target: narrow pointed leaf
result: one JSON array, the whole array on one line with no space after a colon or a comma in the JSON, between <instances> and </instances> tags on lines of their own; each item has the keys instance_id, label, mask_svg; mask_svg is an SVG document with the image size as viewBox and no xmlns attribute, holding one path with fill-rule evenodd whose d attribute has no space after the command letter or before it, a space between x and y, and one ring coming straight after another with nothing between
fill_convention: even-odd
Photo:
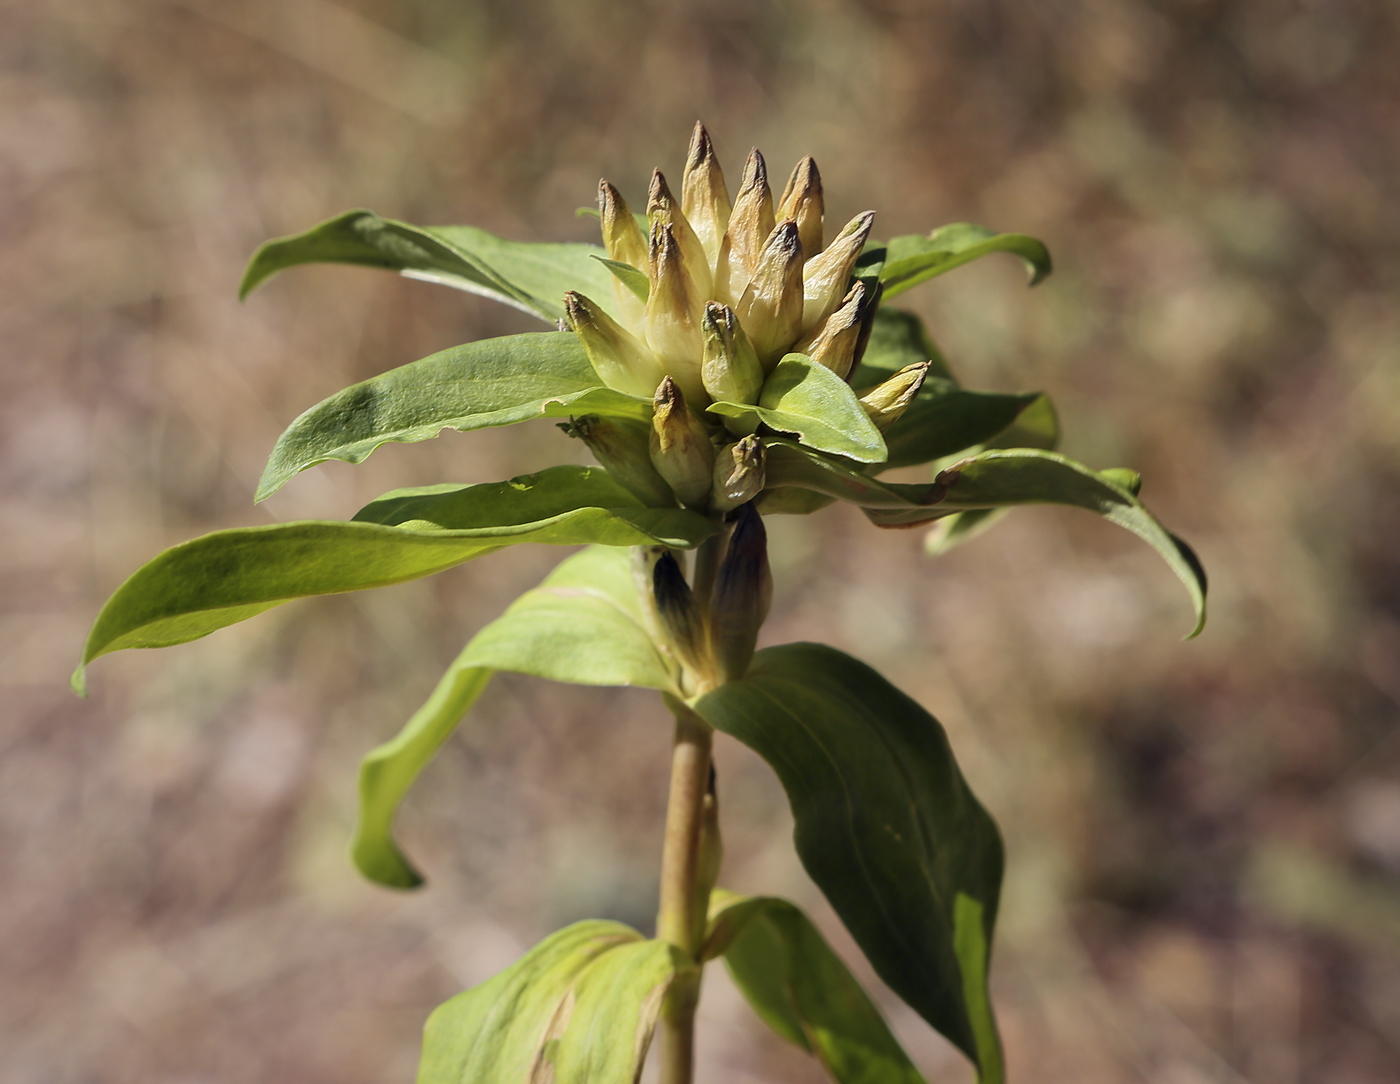
<instances>
[{"instance_id":1,"label":"narrow pointed leaf","mask_svg":"<svg viewBox=\"0 0 1400 1084\"><path fill-rule=\"evenodd\" d=\"M778 1035L816 1055L839 1084L923 1084L924 1080L891 1032L876 1006L805 914L785 900L768 897L747 898L726 893L711 908L711 935L720 934L726 942L720 949L733 980L757 1015Z\"/></svg>"},{"instance_id":2,"label":"narrow pointed leaf","mask_svg":"<svg viewBox=\"0 0 1400 1084\"><path fill-rule=\"evenodd\" d=\"M544 417L597 413L651 422L651 403L602 386L577 336L571 332L518 334L461 345L408 364L342 390L301 414L278 439L259 484L256 500L267 498L298 472L330 459L357 464L386 442L410 443L434 438L445 429L468 431Z\"/></svg>"},{"instance_id":3,"label":"narrow pointed leaf","mask_svg":"<svg viewBox=\"0 0 1400 1084\"><path fill-rule=\"evenodd\" d=\"M1002 1081L1001 1057L987 990L987 966L1003 865L1002 845L995 825L964 782L939 722L870 667L824 645L798 643L759 651L745 676L699 698L694 707L709 723L752 748L774 768L792 804L798 855L883 980L930 1023L974 1060L983 1084Z\"/></svg>"},{"instance_id":4,"label":"narrow pointed leaf","mask_svg":"<svg viewBox=\"0 0 1400 1084\"><path fill-rule=\"evenodd\" d=\"M787 354L766 380L756 406L722 401L708 407L711 413L733 418L755 418L776 431L795 435L805 446L865 463L883 462L886 455L885 442L846 381L824 366L801 354Z\"/></svg>"},{"instance_id":5,"label":"narrow pointed leaf","mask_svg":"<svg viewBox=\"0 0 1400 1084\"><path fill-rule=\"evenodd\" d=\"M1042 242L1022 234L1002 234L971 223L957 223L937 228L927 236L911 235L897 237L888 242L879 276L885 288L884 297L888 299L928 279L991 253L1006 252L1019 256L1026 266L1031 285L1036 285L1051 273L1052 267L1050 255Z\"/></svg>"},{"instance_id":6,"label":"narrow pointed leaf","mask_svg":"<svg viewBox=\"0 0 1400 1084\"><path fill-rule=\"evenodd\" d=\"M662 656L647 631L633 576L627 549L594 546L566 559L537 587L518 598L501 617L484 627L468 644L441 679L435 691L395 738L373 750L361 764L359 782L359 815L351 850L353 861L367 878L390 887L414 888L423 880L394 840L393 825L399 805L416 778L470 708L495 670L518 672L573 684L639 686L677 693L673 664Z\"/></svg>"},{"instance_id":7,"label":"narrow pointed leaf","mask_svg":"<svg viewBox=\"0 0 1400 1084\"><path fill-rule=\"evenodd\" d=\"M369 506L360 522L306 521L219 531L169 549L133 574L110 598L95 621L83 653L82 664L121 648L166 646L192 640L294 598L384 586L426 576L505 546L519 543L694 546L714 531L713 523L690 512L644 508L599 468L564 466L497 484L401 492Z\"/></svg>"},{"instance_id":8,"label":"narrow pointed leaf","mask_svg":"<svg viewBox=\"0 0 1400 1084\"><path fill-rule=\"evenodd\" d=\"M609 279L590 257L604 253L594 245L512 242L470 226L418 227L382 217L368 210L352 210L299 234L266 242L253 254L239 290L243 298L269 277L286 268L307 263L343 263L387 269L490 297L553 323L563 316L563 294L571 289L601 297Z\"/></svg>"},{"instance_id":9,"label":"narrow pointed leaf","mask_svg":"<svg viewBox=\"0 0 1400 1084\"><path fill-rule=\"evenodd\" d=\"M504 972L446 1002L431 1014L426 1026L417 1084L521 1084L528 1081L554 1081L558 1084L632 1084L641 1068L663 994L682 965L673 946L643 939L636 931L616 922L594 920L577 923L551 935Z\"/></svg>"},{"instance_id":10,"label":"narrow pointed leaf","mask_svg":"<svg viewBox=\"0 0 1400 1084\"><path fill-rule=\"evenodd\" d=\"M766 455L765 471L767 486L765 494L789 488L803 489L832 498L843 500L867 509L882 509L894 514L904 514L923 522L936 517L933 506L939 502L944 491L942 486L880 482L859 470L791 441L771 438L765 441Z\"/></svg>"},{"instance_id":11,"label":"narrow pointed leaf","mask_svg":"<svg viewBox=\"0 0 1400 1084\"><path fill-rule=\"evenodd\" d=\"M635 294L644 303L649 297L650 285L647 274L629 264L599 256L593 258L606 267L610 274Z\"/></svg>"},{"instance_id":12,"label":"narrow pointed leaf","mask_svg":"<svg viewBox=\"0 0 1400 1084\"><path fill-rule=\"evenodd\" d=\"M1057 453L1035 449L994 449L960 462L941 474L948 492L936 510L940 516L973 509L1001 508L1030 504L1063 504L1093 511L1144 540L1160 555L1187 590L1195 610L1195 625L1186 638L1192 638L1203 630L1206 618L1207 577L1192 548L1165 529L1132 492L1108 477ZM876 510L870 517L877 523L903 522Z\"/></svg>"}]
</instances>

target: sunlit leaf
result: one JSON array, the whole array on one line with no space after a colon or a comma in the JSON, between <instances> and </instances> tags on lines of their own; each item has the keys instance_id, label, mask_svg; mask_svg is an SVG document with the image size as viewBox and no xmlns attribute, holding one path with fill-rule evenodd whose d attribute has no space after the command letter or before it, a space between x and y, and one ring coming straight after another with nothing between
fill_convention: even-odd
<instances>
[{"instance_id":1,"label":"sunlit leaf","mask_svg":"<svg viewBox=\"0 0 1400 1084\"><path fill-rule=\"evenodd\" d=\"M871 333L860 365L851 379L854 386L865 387L879 382L906 366L931 361L929 376L953 379L943 355L929 337L921 319L913 314L882 304L877 310L871 328Z\"/></svg>"},{"instance_id":2,"label":"sunlit leaf","mask_svg":"<svg viewBox=\"0 0 1400 1084\"><path fill-rule=\"evenodd\" d=\"M794 841L801 860L883 980L913 1008L975 1061L983 1084L1000 1084L1001 1056L985 981L1003 864L1002 844L995 825L966 785L939 722L870 667L834 649L818 644L792 644L758 651L744 678L722 686L695 701L695 709L712 725L749 746L772 766L789 797L795 821Z\"/></svg>"},{"instance_id":3,"label":"sunlit leaf","mask_svg":"<svg viewBox=\"0 0 1400 1084\"><path fill-rule=\"evenodd\" d=\"M433 1012L426 1025L417 1084L518 1084L534 1081L562 1084L632 1084L641 1070L664 994L685 962L673 945L644 939L635 930L616 922L593 920L574 924L546 938L512 966L486 982L451 999Z\"/></svg>"},{"instance_id":4,"label":"sunlit leaf","mask_svg":"<svg viewBox=\"0 0 1400 1084\"><path fill-rule=\"evenodd\" d=\"M937 514L931 506L941 498L943 488L933 484L910 484L882 482L857 469L791 441L769 438L764 441L767 452L765 470L767 492L790 488L802 489L831 498L844 500L867 509L880 509L924 520L934 518Z\"/></svg>"},{"instance_id":5,"label":"sunlit leaf","mask_svg":"<svg viewBox=\"0 0 1400 1084\"><path fill-rule=\"evenodd\" d=\"M484 627L453 662L426 703L416 712L397 736L372 751L360 765L359 817L350 851L357 867L370 879L390 887L413 888L423 880L394 840L392 830L397 809L412 783L476 700L495 670L513 671L574 684L648 687L677 693L673 663L661 655L646 628L627 549L591 547L565 560L537 587L518 598L501 617Z\"/></svg>"},{"instance_id":6,"label":"sunlit leaf","mask_svg":"<svg viewBox=\"0 0 1400 1084\"><path fill-rule=\"evenodd\" d=\"M593 257L604 265L612 275L632 292L638 299L644 302L649 298L650 284L648 276L643 272L629 264L620 261L616 261L600 256Z\"/></svg>"},{"instance_id":7,"label":"sunlit leaf","mask_svg":"<svg viewBox=\"0 0 1400 1084\"><path fill-rule=\"evenodd\" d=\"M768 897L749 898L717 892L711 911L706 956L722 954L734 982L756 1013L776 1034L816 1055L839 1084L886 1082L890 1084L923 1084L923 1079L864 990L804 913L785 900Z\"/></svg>"},{"instance_id":8,"label":"sunlit leaf","mask_svg":"<svg viewBox=\"0 0 1400 1084\"><path fill-rule=\"evenodd\" d=\"M882 462L886 455L885 442L846 381L824 366L801 354L787 354L768 377L756 405L716 402L708 408L711 413L734 418L754 417L776 431L793 435L809 447L864 463Z\"/></svg>"},{"instance_id":9,"label":"sunlit leaf","mask_svg":"<svg viewBox=\"0 0 1400 1084\"><path fill-rule=\"evenodd\" d=\"M239 290L242 298L278 271L305 263L341 263L395 270L411 277L440 283L499 300L553 324L564 315L563 296L568 289L586 293L607 309L609 274L591 258L604 252L598 245L514 242L470 226L420 227L384 218L368 210L349 210L302 233L263 243L251 259Z\"/></svg>"},{"instance_id":10,"label":"sunlit leaf","mask_svg":"<svg viewBox=\"0 0 1400 1084\"><path fill-rule=\"evenodd\" d=\"M555 332L515 335L460 345L389 371L336 393L299 416L278 439L258 487L257 501L267 498L298 472L330 459L357 464L386 442L410 443L434 438L445 429L467 431L545 417L562 417L590 413L627 417L650 423L651 403L602 386L576 334Z\"/></svg>"},{"instance_id":11,"label":"sunlit leaf","mask_svg":"<svg viewBox=\"0 0 1400 1084\"><path fill-rule=\"evenodd\" d=\"M1002 234L971 223L956 223L937 228L927 236L911 235L897 237L888 242L879 274L883 287L886 300L928 279L991 253L1006 252L1019 256L1026 265L1031 285L1037 284L1050 274L1052 267L1050 254L1042 242L1022 234Z\"/></svg>"}]
</instances>

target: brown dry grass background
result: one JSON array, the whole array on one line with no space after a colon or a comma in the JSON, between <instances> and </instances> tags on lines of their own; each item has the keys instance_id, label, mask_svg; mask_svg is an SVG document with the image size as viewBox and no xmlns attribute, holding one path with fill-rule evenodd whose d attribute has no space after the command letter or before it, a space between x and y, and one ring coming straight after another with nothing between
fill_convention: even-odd
<instances>
[{"instance_id":1,"label":"brown dry grass background","mask_svg":"<svg viewBox=\"0 0 1400 1084\"><path fill-rule=\"evenodd\" d=\"M312 516L342 517L392 485L503 479L580 453L546 423L383 449L362 467L319 467L258 509L250 496L271 441L295 414L338 387L460 341L531 328L527 318L469 296L360 269L310 268L279 277L241 307L233 297L242 262L257 243L356 205L421 222L471 222L520 239L590 238L592 222L573 217L603 173L639 201L651 166L679 172L690 124L703 117L732 173L755 142L780 174L806 151L822 165L833 224L874 206L882 236L964 219L1045 238L1058 271L1034 292L1007 258L962 269L906 296L972 386L1053 393L1075 457L1143 470L1147 502L1198 548L1212 576L1212 625L1190 644L1185 596L1133 538L1080 512L1029 509L939 563L921 557L919 532L878 532L840 509L773 526L779 596L768 639L825 638L882 668L944 720L973 784L1006 829L1010 861L994 978L1013 1082L1380 1082L1400 1078L1400 146L1400 9L1379 0L953 0L447 3L442 0L0 0L0 578L0 1077L16 1084L351 1084L410 1080L426 1012L563 922L594 913L650 922L669 727L654 696L501 678L411 797L402 832L433 884L404 897L360 883L344 858L357 757L398 728L466 638L560 557L543 547L503 553L423 583L288 606L188 647L104 659L83 702L63 688L87 623L112 587L163 546L220 527ZM766 768L727 741L719 751L731 887L798 897L867 974L791 855L788 812ZM815 1064L760 1031L721 975L712 975L703 1009L704 1081L820 1080ZM971 1079L959 1057L892 1003L894 1023L934 1083Z\"/></svg>"}]
</instances>

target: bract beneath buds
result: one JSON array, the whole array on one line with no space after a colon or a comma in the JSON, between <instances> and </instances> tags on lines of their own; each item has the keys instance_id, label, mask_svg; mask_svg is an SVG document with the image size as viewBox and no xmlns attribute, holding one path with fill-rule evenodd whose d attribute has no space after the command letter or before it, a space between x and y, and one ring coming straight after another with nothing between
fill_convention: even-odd
<instances>
[{"instance_id":1,"label":"bract beneath buds","mask_svg":"<svg viewBox=\"0 0 1400 1084\"><path fill-rule=\"evenodd\" d=\"M715 273L715 298L732 306L742 297L766 243L775 226L773 203L763 155L754 147L745 165L742 181L721 245Z\"/></svg>"},{"instance_id":2,"label":"bract beneath buds","mask_svg":"<svg viewBox=\"0 0 1400 1084\"><path fill-rule=\"evenodd\" d=\"M609 316L593 301L571 290L564 297L567 324L578 334L596 372L605 385L616 390L641 397L650 397L664 374L660 361L648 348Z\"/></svg>"},{"instance_id":3,"label":"bract beneath buds","mask_svg":"<svg viewBox=\"0 0 1400 1084\"><path fill-rule=\"evenodd\" d=\"M857 347L864 327L869 292L864 283L857 282L847 294L838 308L819 324L795 346L794 350L808 355L814 361L825 366L843 378L847 377L854 365Z\"/></svg>"},{"instance_id":4,"label":"bract beneath buds","mask_svg":"<svg viewBox=\"0 0 1400 1084\"><path fill-rule=\"evenodd\" d=\"M704 511L709 504L714 460L714 450L704 426L686 407L685 398L673 379L664 378L655 393L652 432L649 442L649 452L653 465L685 506Z\"/></svg>"},{"instance_id":5,"label":"bract beneath buds","mask_svg":"<svg viewBox=\"0 0 1400 1084\"><path fill-rule=\"evenodd\" d=\"M701 406L708 400L699 374L703 343L699 326L701 303L684 268L680 251L670 228L658 221L653 225L649 255L650 291L645 310L645 331L647 343L658 357L663 370L680 384L686 395Z\"/></svg>"},{"instance_id":6,"label":"bract beneath buds","mask_svg":"<svg viewBox=\"0 0 1400 1084\"><path fill-rule=\"evenodd\" d=\"M697 121L690 146L682 182L682 210L700 241L709 265L713 267L717 262L722 239L730 218L731 204L723 173L709 136L703 125Z\"/></svg>"},{"instance_id":7,"label":"bract beneath buds","mask_svg":"<svg viewBox=\"0 0 1400 1084\"><path fill-rule=\"evenodd\" d=\"M797 222L804 259L809 260L821 252L823 245L823 228L824 206L821 179L814 159L808 155L798 163L788 181L776 212L777 220L791 219Z\"/></svg>"},{"instance_id":8,"label":"bract beneath buds","mask_svg":"<svg viewBox=\"0 0 1400 1084\"><path fill-rule=\"evenodd\" d=\"M583 440L595 457L611 476L649 507L675 508L676 500L672 490L656 469L650 458L650 427L639 421L595 415L585 415L558 426L570 436Z\"/></svg>"},{"instance_id":9,"label":"bract beneath buds","mask_svg":"<svg viewBox=\"0 0 1400 1084\"><path fill-rule=\"evenodd\" d=\"M765 482L765 448L757 436L749 435L721 450L715 458L713 489L711 499L713 507L720 511L729 511L749 501L763 489Z\"/></svg>"},{"instance_id":10,"label":"bract beneath buds","mask_svg":"<svg viewBox=\"0 0 1400 1084\"><path fill-rule=\"evenodd\" d=\"M748 404L756 403L764 380L764 373L753 346L733 311L727 306L714 302L708 302L702 320L704 347L701 374L705 389L714 400Z\"/></svg>"},{"instance_id":11,"label":"bract beneath buds","mask_svg":"<svg viewBox=\"0 0 1400 1084\"><path fill-rule=\"evenodd\" d=\"M808 261L803 270L803 284L804 304L801 322L802 331L807 332L833 311L846 291L853 267L870 234L874 218L874 211L867 211L857 216L846 226L826 251Z\"/></svg>"},{"instance_id":12,"label":"bract beneath buds","mask_svg":"<svg viewBox=\"0 0 1400 1084\"><path fill-rule=\"evenodd\" d=\"M795 221L787 220L775 227L764 248L749 284L735 309L766 371L770 371L798 338L802 326L804 307L802 250Z\"/></svg>"},{"instance_id":13,"label":"bract beneath buds","mask_svg":"<svg viewBox=\"0 0 1400 1084\"><path fill-rule=\"evenodd\" d=\"M752 503L741 506L733 534L718 573L710 610L712 652L722 681L739 680L746 673L753 656L759 630L769 611L773 587L766 545L766 533L761 517Z\"/></svg>"},{"instance_id":14,"label":"bract beneath buds","mask_svg":"<svg viewBox=\"0 0 1400 1084\"><path fill-rule=\"evenodd\" d=\"M931 362L927 361L904 367L893 376L861 395L859 401L878 430L884 432L903 415L918 393L931 367Z\"/></svg>"}]
</instances>

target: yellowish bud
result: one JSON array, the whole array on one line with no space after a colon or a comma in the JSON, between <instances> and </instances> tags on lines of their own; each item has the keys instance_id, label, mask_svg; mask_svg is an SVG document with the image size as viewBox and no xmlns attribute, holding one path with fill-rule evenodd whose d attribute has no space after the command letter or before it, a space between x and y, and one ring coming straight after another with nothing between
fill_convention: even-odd
<instances>
[{"instance_id":1,"label":"yellowish bud","mask_svg":"<svg viewBox=\"0 0 1400 1084\"><path fill-rule=\"evenodd\" d=\"M675 508L676 500L669 486L657 471L649 455L650 427L640 421L596 415L585 415L559 425L569 436L583 440L610 475L649 507Z\"/></svg>"},{"instance_id":2,"label":"yellowish bud","mask_svg":"<svg viewBox=\"0 0 1400 1084\"><path fill-rule=\"evenodd\" d=\"M732 305L742 296L759 261L763 248L775 226L773 203L764 160L758 149L754 148L746 162L741 185L721 245L716 267L714 296L719 300Z\"/></svg>"},{"instance_id":3,"label":"yellowish bud","mask_svg":"<svg viewBox=\"0 0 1400 1084\"><path fill-rule=\"evenodd\" d=\"M890 378L861 395L859 400L875 427L883 433L903 415L919 391L930 369L931 362L925 361L902 368Z\"/></svg>"},{"instance_id":4,"label":"yellowish bud","mask_svg":"<svg viewBox=\"0 0 1400 1084\"><path fill-rule=\"evenodd\" d=\"M699 239L711 269L716 265L724 233L729 221L731 206L725 179L709 136L703 125L697 121L690 146L682 182L682 210Z\"/></svg>"},{"instance_id":5,"label":"yellowish bud","mask_svg":"<svg viewBox=\"0 0 1400 1084\"><path fill-rule=\"evenodd\" d=\"M870 233L874 218L874 211L867 211L857 216L844 228L828 249L806 263L803 274L804 308L802 318L802 331L807 332L833 311L846 292L853 267Z\"/></svg>"},{"instance_id":6,"label":"yellowish bud","mask_svg":"<svg viewBox=\"0 0 1400 1084\"><path fill-rule=\"evenodd\" d=\"M664 374L661 363L652 351L604 312L597 304L580 294L570 291L564 297L567 323L579 336L596 372L606 386L638 397L650 397Z\"/></svg>"},{"instance_id":7,"label":"yellowish bud","mask_svg":"<svg viewBox=\"0 0 1400 1084\"><path fill-rule=\"evenodd\" d=\"M756 403L764 380L764 373L753 346L732 309L716 302L708 302L702 320L704 347L701 374L705 389L714 400L748 404Z\"/></svg>"},{"instance_id":8,"label":"yellowish bud","mask_svg":"<svg viewBox=\"0 0 1400 1084\"><path fill-rule=\"evenodd\" d=\"M661 171L656 169L653 175L648 198L648 217L653 226L660 224L670 229L680 251L683 263L692 285L693 296L701 301L709 296L714 282L709 260L698 236L673 196Z\"/></svg>"},{"instance_id":9,"label":"yellowish bud","mask_svg":"<svg viewBox=\"0 0 1400 1084\"><path fill-rule=\"evenodd\" d=\"M739 508L737 523L717 576L710 614L712 650L722 681L740 680L746 672L752 659L759 630L769 611L773 587L766 546L766 533L761 517L751 502Z\"/></svg>"},{"instance_id":10,"label":"yellowish bud","mask_svg":"<svg viewBox=\"0 0 1400 1084\"><path fill-rule=\"evenodd\" d=\"M770 370L800 336L804 308L802 251L796 222L786 220L774 229L763 249L748 286L735 309L766 371Z\"/></svg>"},{"instance_id":11,"label":"yellowish bud","mask_svg":"<svg viewBox=\"0 0 1400 1084\"><path fill-rule=\"evenodd\" d=\"M668 377L661 381L654 398L653 425L649 443L649 452L652 463L684 505L702 511L709 505L714 459L714 450L704 426L687 408L684 395L673 379Z\"/></svg>"},{"instance_id":12,"label":"yellowish bud","mask_svg":"<svg viewBox=\"0 0 1400 1084\"><path fill-rule=\"evenodd\" d=\"M792 219L798 223L799 235L805 260L809 260L821 252L823 245L823 224L824 210L823 191L819 172L813 157L807 156L798 163L788 181L776 212L777 220Z\"/></svg>"},{"instance_id":13,"label":"yellowish bud","mask_svg":"<svg viewBox=\"0 0 1400 1084\"><path fill-rule=\"evenodd\" d=\"M617 189L605 180L600 180L598 198L604 245L610 259L630 265L645 273L648 267L648 251L646 239L625 201ZM630 288L614 276L612 286L616 310L631 328L640 328L644 311L644 304Z\"/></svg>"},{"instance_id":14,"label":"yellowish bud","mask_svg":"<svg viewBox=\"0 0 1400 1084\"><path fill-rule=\"evenodd\" d=\"M751 434L721 450L715 459L712 501L713 508L726 512L747 502L757 495L765 486L765 448L757 436Z\"/></svg>"},{"instance_id":15,"label":"yellowish bud","mask_svg":"<svg viewBox=\"0 0 1400 1084\"><path fill-rule=\"evenodd\" d=\"M854 365L857 347L865 322L868 292L864 283L857 282L847 294L838 308L800 340L794 350L805 354L843 378L847 377Z\"/></svg>"},{"instance_id":16,"label":"yellowish bud","mask_svg":"<svg viewBox=\"0 0 1400 1084\"><path fill-rule=\"evenodd\" d=\"M658 221L653 225L650 248L650 291L645 310L645 331L647 343L659 359L664 372L674 378L686 395L700 407L709 401L700 376L702 340L699 324L702 300L695 292L683 265L680 250L670 229Z\"/></svg>"}]
</instances>

